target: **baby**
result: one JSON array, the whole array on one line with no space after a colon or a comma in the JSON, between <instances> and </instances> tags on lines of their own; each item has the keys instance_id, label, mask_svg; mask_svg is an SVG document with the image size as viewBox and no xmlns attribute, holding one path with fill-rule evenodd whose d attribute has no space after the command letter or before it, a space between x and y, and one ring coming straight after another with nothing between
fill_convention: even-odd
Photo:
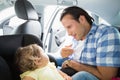
<instances>
[{"instance_id":1,"label":"baby","mask_svg":"<svg viewBox=\"0 0 120 80\"><path fill-rule=\"evenodd\" d=\"M17 52L16 53L16 62L20 69L22 73L21 75L20 73L20 76L21 80L71 80L73 79L66 74L59 70L57 70L57 69L54 64L55 63L53 63L49 61L49 57L45 54L43 50L39 45L35 44L33 44L23 47L18 48Z\"/></svg>"}]
</instances>

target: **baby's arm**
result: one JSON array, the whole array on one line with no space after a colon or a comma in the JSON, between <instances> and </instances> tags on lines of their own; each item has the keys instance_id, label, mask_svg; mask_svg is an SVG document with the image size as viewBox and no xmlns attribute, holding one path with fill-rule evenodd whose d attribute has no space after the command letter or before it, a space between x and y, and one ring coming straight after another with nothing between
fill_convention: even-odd
<instances>
[{"instance_id":1,"label":"baby's arm","mask_svg":"<svg viewBox=\"0 0 120 80\"><path fill-rule=\"evenodd\" d=\"M36 80L32 78L33 77L26 76L24 77L20 80Z\"/></svg>"},{"instance_id":2,"label":"baby's arm","mask_svg":"<svg viewBox=\"0 0 120 80\"><path fill-rule=\"evenodd\" d=\"M72 78L65 73L60 70L57 71L62 75L65 80L72 80Z\"/></svg>"}]
</instances>

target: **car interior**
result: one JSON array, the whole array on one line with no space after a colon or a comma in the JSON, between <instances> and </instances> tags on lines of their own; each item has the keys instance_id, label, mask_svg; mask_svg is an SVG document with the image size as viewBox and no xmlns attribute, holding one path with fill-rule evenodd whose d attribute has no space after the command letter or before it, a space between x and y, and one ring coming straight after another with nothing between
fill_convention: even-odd
<instances>
[{"instance_id":1,"label":"car interior","mask_svg":"<svg viewBox=\"0 0 120 80\"><path fill-rule=\"evenodd\" d=\"M30 44L37 44L42 47L43 47L43 45L40 39L36 36L29 34L18 34L14 35L9 35L1 36L0 39L0 46L1 44L0 49L0 80L20 80L19 74L20 76L20 71L18 67L17 67L15 63L15 59L14 55L15 55L17 49L20 47L26 46ZM55 62L56 67L57 66L57 62L56 64L55 60L52 56L48 55L51 62ZM6 44L3 43L6 42Z\"/></svg>"},{"instance_id":2,"label":"car interior","mask_svg":"<svg viewBox=\"0 0 120 80\"><path fill-rule=\"evenodd\" d=\"M14 17L11 19L9 19L4 23L5 22L1 23L7 25L6 27L3 27L3 28L5 32L3 32L5 35L0 36L0 80L20 80L19 74L20 76L20 71L18 67L17 67L15 63L14 56L18 47L24 46L35 43L39 45L45 49L47 53L48 52L52 52L51 53L56 51L64 41L64 38L61 38L61 36L64 36L66 31L62 30L61 26L61 24L59 29L56 29L54 32L54 28L51 25L55 23L57 24L59 24L55 22L54 16L50 17L52 19L54 19L54 21L48 20L49 21L48 23L45 21L42 22L42 20L49 19L47 18L45 18L41 20L41 14L38 14L37 7L36 8L31 4L36 2L34 0L30 2L30 0L13 0L14 4L15 4L13 8L14 8L15 12L16 13L9 17ZM90 7L85 6L86 4L79 3L75 2L74 5L78 4L85 8L86 9L93 11L94 14L96 11L96 14L102 17L110 23L120 31L120 7L118 6L112 8L115 8L107 11L110 13L115 15L110 15L104 14L104 10L105 11L101 6L107 4L101 3L99 3L95 0L93 0L94 2L94 5ZM78 0L70 0L70 2L67 2L67 0L54 0L53 2L54 2L58 1L57 5L68 5L66 6L73 4L72 2ZM55 16L60 11L56 10L59 9L61 10L65 7L61 6L63 7L57 7L53 9L55 9L54 14ZM18 24L16 25L11 24L11 22L13 23L12 19L18 17L17 18L17 20L20 20L20 24L19 22L17 22ZM51 26L49 28L45 30L47 33L43 33L43 26L45 26L47 25ZM48 55L51 61L55 62L56 67L57 65L57 64L52 56ZM98 23L97 20L99 20L97 15L92 15L95 19L96 17L96 23ZM100 8L98 9L92 9L94 6L99 5L97 8ZM15 26L15 28L9 27L8 26L8 24L10 24L14 27ZM120 76L120 71L119 69L118 76L119 78ZM109 1L111 4L112 2L112 1L106 0L106 2ZM47 3L47 1L39 0L41 1ZM118 1L114 2L117 4L120 2ZM50 0L51 4L55 4L57 3L52 3ZM92 5L93 4L91 1L90 5ZM111 5L109 3L107 7ZM51 11L52 13L52 9L50 6ZM117 12L113 11L116 10L117 10ZM50 10L48 13L50 14ZM38 11L42 11L42 8L41 10ZM99 12L99 9L101 11ZM110 18L107 17L111 16L110 17ZM85 2L87 3L86 0ZM35 3L38 4L40 3ZM42 24L45 23L47 24ZM56 34L54 33L57 32ZM44 34L45 36L42 35ZM44 7L43 5L42 7ZM49 17L48 15L47 17ZM64 34L62 34L63 32ZM48 41L47 39L48 37ZM46 9L46 6L45 7ZM48 44L50 45L47 45Z\"/></svg>"},{"instance_id":3,"label":"car interior","mask_svg":"<svg viewBox=\"0 0 120 80\"><path fill-rule=\"evenodd\" d=\"M38 15L36 11L30 2L26 0L17 0L15 3L14 8L15 6L15 12L18 18L25 20L26 20L24 23L20 24L17 26L16 27L13 31L12 34L32 34L38 37L39 38L41 38L41 24L38 19L39 19Z\"/></svg>"},{"instance_id":4,"label":"car interior","mask_svg":"<svg viewBox=\"0 0 120 80\"><path fill-rule=\"evenodd\" d=\"M38 16L32 5L29 1L23 0L17 0L15 4L15 11L17 16L21 19L27 20L26 21L15 28L14 32L10 35L6 35L0 36L0 80L20 80L19 74L20 76L20 71L18 67L17 67L15 63L14 56L18 47L22 47L27 45L36 43L37 44L41 46L42 48L43 46L41 39L41 25L39 21L38 20ZM55 63L55 59L52 56L48 55L50 59L50 61L54 61ZM4 44L5 43L7 44Z\"/></svg>"}]
</instances>

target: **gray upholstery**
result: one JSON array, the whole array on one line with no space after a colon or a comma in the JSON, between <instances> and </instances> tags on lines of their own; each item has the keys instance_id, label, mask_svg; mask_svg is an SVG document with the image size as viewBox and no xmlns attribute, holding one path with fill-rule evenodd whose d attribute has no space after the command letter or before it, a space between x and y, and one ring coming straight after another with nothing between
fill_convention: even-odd
<instances>
[{"instance_id":1,"label":"gray upholstery","mask_svg":"<svg viewBox=\"0 0 120 80\"><path fill-rule=\"evenodd\" d=\"M15 9L15 12L18 18L19 17L21 19L26 20L26 21L16 27L12 32L12 34L31 34L37 36L39 38L41 38L41 25L39 20L37 19L39 18L37 12L36 11L30 2L26 0L17 0L15 3L15 7L14 5Z\"/></svg>"},{"instance_id":2,"label":"gray upholstery","mask_svg":"<svg viewBox=\"0 0 120 80\"><path fill-rule=\"evenodd\" d=\"M35 10L31 3L29 1L25 0L17 0L15 4L15 11L17 16L22 19L27 20L38 20L38 15Z\"/></svg>"}]
</instances>

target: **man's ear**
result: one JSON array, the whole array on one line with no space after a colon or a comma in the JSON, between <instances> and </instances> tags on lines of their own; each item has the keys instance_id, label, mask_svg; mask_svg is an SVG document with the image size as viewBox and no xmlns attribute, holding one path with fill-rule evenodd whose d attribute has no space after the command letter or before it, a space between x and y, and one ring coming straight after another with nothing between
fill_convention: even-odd
<instances>
[{"instance_id":1,"label":"man's ear","mask_svg":"<svg viewBox=\"0 0 120 80\"><path fill-rule=\"evenodd\" d=\"M80 14L79 21L81 23L85 23L85 16L81 15Z\"/></svg>"}]
</instances>

